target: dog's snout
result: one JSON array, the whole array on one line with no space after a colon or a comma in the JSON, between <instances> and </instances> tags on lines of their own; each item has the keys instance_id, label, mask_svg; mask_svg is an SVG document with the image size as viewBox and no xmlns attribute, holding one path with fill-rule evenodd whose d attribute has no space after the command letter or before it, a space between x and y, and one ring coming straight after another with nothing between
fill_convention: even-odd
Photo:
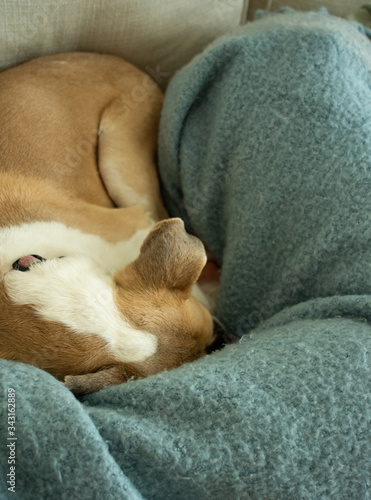
<instances>
[{"instance_id":1,"label":"dog's snout","mask_svg":"<svg viewBox=\"0 0 371 500\"><path fill-rule=\"evenodd\" d=\"M213 342L206 350L208 354L216 350L222 349L225 345L237 342L237 338L232 335L228 333L224 326L217 318L213 317L213 331L215 340Z\"/></svg>"},{"instance_id":2,"label":"dog's snout","mask_svg":"<svg viewBox=\"0 0 371 500\"><path fill-rule=\"evenodd\" d=\"M20 258L13 262L12 267L14 270L18 270L23 272L28 271L31 265L32 264L36 262L41 262L45 260L44 258L38 255L32 254L33 255L28 255Z\"/></svg>"}]
</instances>

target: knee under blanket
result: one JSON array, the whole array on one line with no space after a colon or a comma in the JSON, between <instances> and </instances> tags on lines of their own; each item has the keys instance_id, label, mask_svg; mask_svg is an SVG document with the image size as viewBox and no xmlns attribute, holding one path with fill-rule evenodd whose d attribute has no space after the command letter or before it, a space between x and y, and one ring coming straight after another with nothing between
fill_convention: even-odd
<instances>
[{"instance_id":1,"label":"knee under blanket","mask_svg":"<svg viewBox=\"0 0 371 500\"><path fill-rule=\"evenodd\" d=\"M246 499L263 500L370 499L371 455L370 431L371 211L371 59L370 44L362 28L320 13L300 14L294 12L267 16L220 39L175 76L166 97L160 133L160 167L166 201L171 214L186 217L188 228L201 237L223 265L218 313L231 332L241 337L240 342L203 359L170 372L103 390L77 401L57 380L33 367L1 360L1 498L40 499L156 499L161 500ZM14 388L16 397L15 437L8 434L7 389ZM15 494L9 491L10 458L15 451Z\"/></svg>"}]
</instances>

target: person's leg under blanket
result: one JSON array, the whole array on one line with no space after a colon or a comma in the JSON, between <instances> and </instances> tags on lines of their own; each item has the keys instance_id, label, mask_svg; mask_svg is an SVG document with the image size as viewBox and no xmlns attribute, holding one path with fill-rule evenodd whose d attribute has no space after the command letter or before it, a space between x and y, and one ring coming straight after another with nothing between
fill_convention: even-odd
<instances>
[{"instance_id":1,"label":"person's leg under blanket","mask_svg":"<svg viewBox=\"0 0 371 500\"><path fill-rule=\"evenodd\" d=\"M358 303L357 296L371 294L371 44L353 25L321 13L270 15L219 40L174 78L166 98L160 134L160 166L165 198L171 215L185 218L190 231L198 235L216 256L222 266L221 285L218 315L232 333L239 333L239 325L253 327L287 307L307 302L306 316L317 317L338 316L344 302ZM320 312L309 301L326 296L326 310Z\"/></svg>"},{"instance_id":2,"label":"person's leg under blanket","mask_svg":"<svg viewBox=\"0 0 371 500\"><path fill-rule=\"evenodd\" d=\"M159 155L164 197L171 216L180 216L185 219L189 231L197 235L216 256L222 269L218 316L232 334L239 336L249 333L235 350L252 341L246 361L246 371L256 355L262 362L257 376L270 380L278 358L282 361L279 389L285 402L298 396L298 409L306 400L309 435L299 433L291 444L316 440L311 454L291 456L292 463L308 464L302 491L296 490L297 498L368 498L371 449L367 429L370 424L371 410L367 396L370 391L371 296L371 45L363 28L320 13L287 13L267 16L220 39L175 76L167 92L160 130ZM271 355L262 358L260 349L253 351L255 341L270 344ZM283 375L286 370L300 378L299 385ZM282 498L277 492L270 496L268 484L265 498ZM283 344L287 341L290 346L285 357ZM334 447L327 457L323 449ZM350 364L346 361L357 352ZM359 457L353 461L355 449Z\"/></svg>"}]
</instances>

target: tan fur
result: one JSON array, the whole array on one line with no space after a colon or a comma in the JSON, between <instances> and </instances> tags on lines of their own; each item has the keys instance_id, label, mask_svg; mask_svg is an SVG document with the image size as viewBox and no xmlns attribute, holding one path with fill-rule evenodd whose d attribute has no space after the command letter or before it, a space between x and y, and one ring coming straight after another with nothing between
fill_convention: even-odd
<instances>
[{"instance_id":1,"label":"tan fur","mask_svg":"<svg viewBox=\"0 0 371 500\"><path fill-rule=\"evenodd\" d=\"M108 358L104 341L98 338L77 336L59 323L42 320L38 317L31 305L27 306L14 305L9 299L1 282L0 287L1 319L1 336L0 353L1 357L34 365L47 371L60 380L64 380L66 373L73 375L94 372L103 366L115 363L115 358Z\"/></svg>"},{"instance_id":2,"label":"tan fur","mask_svg":"<svg viewBox=\"0 0 371 500\"><path fill-rule=\"evenodd\" d=\"M155 333L159 339L159 350L146 364L147 375L160 371L159 366L166 358L167 368L175 367L205 354L205 349L211 342L213 334L213 323L210 315L206 309L199 306L198 301L191 296L191 286L197 279L205 263L205 253L202 243L196 238L185 233L183 223L178 219L169 219L158 224L144 242L138 259L115 275L117 299L121 309L133 326Z\"/></svg>"},{"instance_id":3,"label":"tan fur","mask_svg":"<svg viewBox=\"0 0 371 500\"><path fill-rule=\"evenodd\" d=\"M115 57L84 53L71 53L40 58L0 74L0 227L12 227L38 221L61 222L67 226L98 236L111 243L129 240L138 230L145 229L167 217L161 199L155 163L158 125L163 96L151 79L133 66ZM136 377L141 377L174 367L202 356L213 339L212 319L208 311L189 294L205 263L205 251L199 240L186 234L181 220L171 219L158 223L144 242L138 259L115 274L112 286L120 312L133 328L150 332L158 337L158 348L154 355L140 363L118 363L101 337L77 334L61 323L44 320L33 305L16 305L8 297L2 276L0 278L0 357L36 365L62 380L76 393L86 393Z\"/></svg>"}]
</instances>

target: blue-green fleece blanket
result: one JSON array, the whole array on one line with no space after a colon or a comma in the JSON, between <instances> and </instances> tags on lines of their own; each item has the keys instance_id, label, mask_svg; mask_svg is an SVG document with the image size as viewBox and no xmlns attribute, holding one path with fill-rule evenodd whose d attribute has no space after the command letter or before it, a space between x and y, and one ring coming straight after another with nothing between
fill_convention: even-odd
<instances>
[{"instance_id":1,"label":"blue-green fleece blanket","mask_svg":"<svg viewBox=\"0 0 371 500\"><path fill-rule=\"evenodd\" d=\"M180 215L215 254L222 267L218 315L241 341L194 363L144 380L126 383L76 400L61 383L36 368L9 361L1 361L1 457L0 498L34 499L283 500L363 500L371 497L371 405L370 401L371 289L371 46L363 28L320 13L301 14L290 12L267 16L220 39L175 76L168 91L161 123L159 158L166 203L172 215ZM10 388L15 390L15 436L9 436L7 397ZM15 493L9 491L10 483L15 472ZM15 453L15 471L9 468Z\"/></svg>"}]
</instances>

